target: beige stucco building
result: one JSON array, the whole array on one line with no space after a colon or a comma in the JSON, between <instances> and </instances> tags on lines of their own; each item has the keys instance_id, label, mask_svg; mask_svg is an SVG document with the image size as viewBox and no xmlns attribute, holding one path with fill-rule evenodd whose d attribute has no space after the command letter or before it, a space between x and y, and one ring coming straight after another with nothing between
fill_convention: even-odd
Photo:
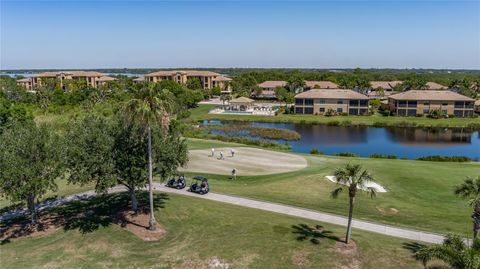
<instances>
[{"instance_id":1,"label":"beige stucco building","mask_svg":"<svg viewBox=\"0 0 480 269\"><path fill-rule=\"evenodd\" d=\"M316 114L321 115L332 109L337 113L346 113L350 115L368 115L368 97L364 95L354 91L346 89L314 89L295 95L295 114Z\"/></svg>"},{"instance_id":2,"label":"beige stucco building","mask_svg":"<svg viewBox=\"0 0 480 269\"><path fill-rule=\"evenodd\" d=\"M467 97L451 91L443 90L411 90L405 92L392 95L388 98L388 106L391 112L398 116L412 116L429 114L432 110L437 110L441 111L447 115L453 115L456 117L465 117L472 116L474 111L474 99Z\"/></svg>"},{"instance_id":3,"label":"beige stucco building","mask_svg":"<svg viewBox=\"0 0 480 269\"><path fill-rule=\"evenodd\" d=\"M199 79L204 89L210 89L214 87L219 87L223 90L230 92L230 85L226 83L232 79L223 76L217 73L209 71L187 70L169 70L165 71L159 71L147 74L144 77L144 81L149 82L157 82L165 80L169 80L174 81L180 84L187 84L188 79L197 78ZM141 82L140 79L136 82ZM229 87L224 87L227 85Z\"/></svg>"},{"instance_id":4,"label":"beige stucco building","mask_svg":"<svg viewBox=\"0 0 480 269\"><path fill-rule=\"evenodd\" d=\"M116 80L114 77L110 77L103 73L91 71L57 71L53 72L46 72L40 73L28 78L17 79L17 85L24 86L28 90L34 90L36 86L42 85L42 81L45 82L46 80L53 79L58 80L61 88L65 89L66 85L65 85L64 81L69 80L84 80L88 86L95 87L106 84L107 82Z\"/></svg>"}]
</instances>

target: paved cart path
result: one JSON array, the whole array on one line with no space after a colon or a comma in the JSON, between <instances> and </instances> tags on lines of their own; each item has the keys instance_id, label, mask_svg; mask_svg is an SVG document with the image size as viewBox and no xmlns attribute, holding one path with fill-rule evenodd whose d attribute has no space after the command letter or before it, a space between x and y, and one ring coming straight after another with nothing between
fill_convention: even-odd
<instances>
[{"instance_id":1,"label":"paved cart path","mask_svg":"<svg viewBox=\"0 0 480 269\"><path fill-rule=\"evenodd\" d=\"M168 188L159 183L154 183L154 190L163 192L183 195L220 202L278 213L311 220L343 226L347 226L347 218L340 216L302 208L252 199L216 193L209 193L205 195L200 195L186 191L186 189L180 190ZM353 228L357 229L381 234L411 240L438 244L442 243L444 236L437 234L381 224L354 219L353 222ZM61 205L73 201L84 199L96 195L94 191L89 191L69 196L53 201L48 201L39 205L37 209L41 210ZM26 208L9 212L0 215L0 221L10 219L26 213ZM112 193L125 191L125 187L120 186L109 189L109 193Z\"/></svg>"}]
</instances>

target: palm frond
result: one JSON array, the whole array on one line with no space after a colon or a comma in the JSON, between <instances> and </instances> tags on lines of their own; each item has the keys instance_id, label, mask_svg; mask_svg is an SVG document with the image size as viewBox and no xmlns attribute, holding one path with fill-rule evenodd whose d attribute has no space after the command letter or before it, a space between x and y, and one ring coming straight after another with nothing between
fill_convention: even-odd
<instances>
[{"instance_id":1,"label":"palm frond","mask_svg":"<svg viewBox=\"0 0 480 269\"><path fill-rule=\"evenodd\" d=\"M333 198L337 198L342 191L343 191L343 187L339 187L335 189L331 192L331 197Z\"/></svg>"}]
</instances>

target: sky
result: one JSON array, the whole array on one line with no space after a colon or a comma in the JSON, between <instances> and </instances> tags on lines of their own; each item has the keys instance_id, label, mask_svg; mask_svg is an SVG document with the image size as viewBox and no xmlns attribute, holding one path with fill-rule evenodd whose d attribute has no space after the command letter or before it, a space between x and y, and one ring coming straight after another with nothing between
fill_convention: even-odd
<instances>
[{"instance_id":1,"label":"sky","mask_svg":"<svg viewBox=\"0 0 480 269\"><path fill-rule=\"evenodd\" d=\"M46 1L0 0L0 69L73 69L106 68L247 67L278 68L406 68L467 69L480 69L480 0L459 1L439 0L314 1L290 1L286 0L242 1L221 0L213 1L153 1L114 1L110 0L82 1L67 0Z\"/></svg>"}]
</instances>

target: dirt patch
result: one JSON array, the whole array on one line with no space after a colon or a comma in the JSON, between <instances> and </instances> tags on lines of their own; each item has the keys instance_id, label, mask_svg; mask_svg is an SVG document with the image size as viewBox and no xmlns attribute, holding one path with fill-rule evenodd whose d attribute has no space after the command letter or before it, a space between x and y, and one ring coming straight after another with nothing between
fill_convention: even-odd
<instances>
[{"instance_id":1,"label":"dirt patch","mask_svg":"<svg viewBox=\"0 0 480 269\"><path fill-rule=\"evenodd\" d=\"M387 209L380 207L377 206L376 208L378 212L379 211L382 215L396 215L399 211L398 209L394 208L387 208Z\"/></svg>"},{"instance_id":2,"label":"dirt patch","mask_svg":"<svg viewBox=\"0 0 480 269\"><path fill-rule=\"evenodd\" d=\"M305 252L306 251L296 250L298 251L294 251L292 255L292 261L296 268L303 268L301 269L314 268L308 259L308 257L309 253Z\"/></svg>"},{"instance_id":3,"label":"dirt patch","mask_svg":"<svg viewBox=\"0 0 480 269\"><path fill-rule=\"evenodd\" d=\"M135 235L141 239L145 241L155 241L159 240L164 237L166 233L165 229L163 229L158 223L155 231L151 231L148 229L149 225L149 214L141 212L137 213L130 211L124 211L117 214L117 225L127 230Z\"/></svg>"},{"instance_id":4,"label":"dirt patch","mask_svg":"<svg viewBox=\"0 0 480 269\"><path fill-rule=\"evenodd\" d=\"M10 224L8 226L0 228L0 241L5 241L13 239L22 238L36 237L48 235L53 233L61 227L58 224L57 218L54 216L47 216L39 218L36 225L33 225L29 222L21 222Z\"/></svg>"},{"instance_id":5,"label":"dirt patch","mask_svg":"<svg viewBox=\"0 0 480 269\"><path fill-rule=\"evenodd\" d=\"M361 268L361 263L359 255L358 249L355 242L350 240L350 244L346 244L342 242L336 242L334 249L335 252L341 255L346 259L347 263L339 266L340 269L357 269Z\"/></svg>"}]
</instances>

